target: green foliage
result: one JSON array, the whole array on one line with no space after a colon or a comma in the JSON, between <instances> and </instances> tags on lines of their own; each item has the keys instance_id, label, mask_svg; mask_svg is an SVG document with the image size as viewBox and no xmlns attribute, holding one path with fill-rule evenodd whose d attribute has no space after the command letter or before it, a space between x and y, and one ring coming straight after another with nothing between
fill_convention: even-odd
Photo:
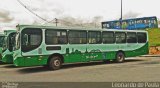
<instances>
[{"instance_id":1,"label":"green foliage","mask_svg":"<svg viewBox=\"0 0 160 88\"><path fill-rule=\"evenodd\" d=\"M154 28L156 29L149 29L147 30L149 34L149 45L152 46L160 46L160 29L158 28Z\"/></svg>"}]
</instances>

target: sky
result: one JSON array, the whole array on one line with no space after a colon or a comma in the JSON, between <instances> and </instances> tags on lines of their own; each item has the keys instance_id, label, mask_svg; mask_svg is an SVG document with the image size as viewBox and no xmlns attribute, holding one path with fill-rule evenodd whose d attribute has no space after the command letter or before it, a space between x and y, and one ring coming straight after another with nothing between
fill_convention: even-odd
<instances>
[{"instance_id":1,"label":"sky","mask_svg":"<svg viewBox=\"0 0 160 88\"><path fill-rule=\"evenodd\" d=\"M83 21L87 21L86 22L91 20L95 17L97 16L101 17L101 21L105 21L118 19L120 18L121 10L121 4L120 6L121 0L19 0L23 3L31 10L35 13L48 21L50 21L54 19L55 18L61 19L65 17L72 17L76 19L83 19ZM45 23L45 22L37 17L27 10L16 0L0 0L1 1L0 6L0 29L9 27L11 28L18 24L31 24L35 22L42 23L42 24ZM145 17L150 16L157 16L159 19L160 17L160 12L158 9L158 5L159 7L160 0L123 0L123 18Z\"/></svg>"}]
</instances>

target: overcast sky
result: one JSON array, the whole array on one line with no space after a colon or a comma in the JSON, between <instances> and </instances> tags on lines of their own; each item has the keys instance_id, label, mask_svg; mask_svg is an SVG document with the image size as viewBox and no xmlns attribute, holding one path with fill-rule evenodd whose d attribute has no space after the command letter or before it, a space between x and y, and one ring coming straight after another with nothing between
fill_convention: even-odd
<instances>
[{"instance_id":1,"label":"overcast sky","mask_svg":"<svg viewBox=\"0 0 160 88\"><path fill-rule=\"evenodd\" d=\"M22 2L31 10L42 17L48 20L49 21L55 18L61 18L69 16L79 19L90 20L94 17L96 16L100 16L103 18L102 21L111 20L120 18L120 4L121 0L19 0ZM31 13L18 3L17 0L0 0L1 1L0 6L0 28L1 28L8 25L9 26L11 27L15 25L16 24L27 24L32 23L35 21L44 23L44 21L43 21ZM123 0L123 16L126 18L149 16L157 16L159 19L160 17L160 10L158 9L160 2L160 0Z\"/></svg>"}]
</instances>

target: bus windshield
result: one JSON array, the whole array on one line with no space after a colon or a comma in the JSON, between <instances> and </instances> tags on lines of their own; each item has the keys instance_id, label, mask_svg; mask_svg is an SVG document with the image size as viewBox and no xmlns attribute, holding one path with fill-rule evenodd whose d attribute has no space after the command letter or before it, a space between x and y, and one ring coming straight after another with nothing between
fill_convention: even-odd
<instances>
[{"instance_id":1,"label":"bus windshield","mask_svg":"<svg viewBox=\"0 0 160 88\"><path fill-rule=\"evenodd\" d=\"M15 45L15 39L16 33L14 32L15 33L11 33L9 37L9 50L12 51L13 51L13 49Z\"/></svg>"},{"instance_id":2,"label":"bus windshield","mask_svg":"<svg viewBox=\"0 0 160 88\"><path fill-rule=\"evenodd\" d=\"M4 36L0 36L0 47L2 47L3 46Z\"/></svg>"},{"instance_id":3,"label":"bus windshield","mask_svg":"<svg viewBox=\"0 0 160 88\"><path fill-rule=\"evenodd\" d=\"M18 31L15 38L16 43L15 44L15 50L18 50L20 47L20 33Z\"/></svg>"},{"instance_id":4,"label":"bus windshield","mask_svg":"<svg viewBox=\"0 0 160 88\"><path fill-rule=\"evenodd\" d=\"M3 45L3 50L2 48L3 52L7 49L7 37L5 37L4 40L2 47Z\"/></svg>"}]
</instances>

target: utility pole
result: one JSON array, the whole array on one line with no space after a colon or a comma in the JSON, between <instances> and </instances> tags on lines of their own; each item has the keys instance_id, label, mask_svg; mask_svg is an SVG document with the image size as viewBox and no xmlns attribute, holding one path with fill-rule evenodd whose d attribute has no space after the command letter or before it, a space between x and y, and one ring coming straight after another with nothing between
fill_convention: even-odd
<instances>
[{"instance_id":1,"label":"utility pole","mask_svg":"<svg viewBox=\"0 0 160 88\"><path fill-rule=\"evenodd\" d=\"M55 19L56 27L58 23L59 23L57 18L55 18Z\"/></svg>"},{"instance_id":2,"label":"utility pole","mask_svg":"<svg viewBox=\"0 0 160 88\"><path fill-rule=\"evenodd\" d=\"M123 10L122 12L123 9L122 4L123 6L122 2L123 4L122 0L121 1L121 16L120 20L121 30L122 28L122 22L123 16L122 18L123 14Z\"/></svg>"}]
</instances>

